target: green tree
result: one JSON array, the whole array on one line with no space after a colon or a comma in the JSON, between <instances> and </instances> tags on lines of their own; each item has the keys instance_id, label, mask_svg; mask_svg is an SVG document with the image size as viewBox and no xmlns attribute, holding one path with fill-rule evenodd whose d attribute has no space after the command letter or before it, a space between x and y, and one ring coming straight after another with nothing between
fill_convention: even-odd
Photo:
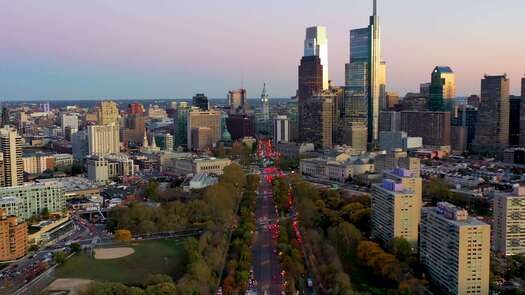
<instances>
[{"instance_id":1,"label":"green tree","mask_svg":"<svg viewBox=\"0 0 525 295\"><path fill-rule=\"evenodd\" d=\"M154 181L155 180L150 180L146 186L144 190L144 196L150 199L156 200L158 196L159 192L158 191L159 186L158 182Z\"/></svg>"},{"instance_id":2,"label":"green tree","mask_svg":"<svg viewBox=\"0 0 525 295\"><path fill-rule=\"evenodd\" d=\"M146 279L144 283L145 286L158 285L156 284L167 283L173 283L173 279L168 275L162 274L150 274Z\"/></svg>"},{"instance_id":3,"label":"green tree","mask_svg":"<svg viewBox=\"0 0 525 295\"><path fill-rule=\"evenodd\" d=\"M62 251L56 251L58 252L54 252L53 257L53 261L54 259L55 263L60 264L64 263L66 259L66 254Z\"/></svg>"},{"instance_id":4,"label":"green tree","mask_svg":"<svg viewBox=\"0 0 525 295\"><path fill-rule=\"evenodd\" d=\"M151 285L146 288L145 293L148 295L171 295L176 293L176 287L174 283L170 282L163 282L165 283L154 284L156 285Z\"/></svg>"},{"instance_id":5,"label":"green tree","mask_svg":"<svg viewBox=\"0 0 525 295\"><path fill-rule=\"evenodd\" d=\"M403 262L405 262L411 257L412 253L412 248L410 243L405 239L401 237L396 237L389 242L388 247L389 251L396 256L396 258Z\"/></svg>"},{"instance_id":6,"label":"green tree","mask_svg":"<svg viewBox=\"0 0 525 295\"><path fill-rule=\"evenodd\" d=\"M79 253L81 252L81 245L78 243L72 243L70 246L71 251L78 254Z\"/></svg>"}]
</instances>

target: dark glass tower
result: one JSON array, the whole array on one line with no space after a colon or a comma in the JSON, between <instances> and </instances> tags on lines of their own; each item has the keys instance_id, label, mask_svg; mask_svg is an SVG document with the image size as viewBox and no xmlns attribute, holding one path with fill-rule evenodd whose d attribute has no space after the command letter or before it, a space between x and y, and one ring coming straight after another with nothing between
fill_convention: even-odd
<instances>
[{"instance_id":1,"label":"dark glass tower","mask_svg":"<svg viewBox=\"0 0 525 295\"><path fill-rule=\"evenodd\" d=\"M319 94L323 89L323 68L319 56L305 56L301 59L301 63L298 70L298 90L297 94L299 118L298 120L299 140L301 142L306 142L307 139L303 131L305 126L308 125L311 120L307 113L308 108L307 106L312 96Z\"/></svg>"},{"instance_id":2,"label":"dark glass tower","mask_svg":"<svg viewBox=\"0 0 525 295\"><path fill-rule=\"evenodd\" d=\"M208 97L201 93L198 93L193 97L192 102L193 106L197 107L202 110L206 110L205 111L209 110L209 106Z\"/></svg>"}]
</instances>

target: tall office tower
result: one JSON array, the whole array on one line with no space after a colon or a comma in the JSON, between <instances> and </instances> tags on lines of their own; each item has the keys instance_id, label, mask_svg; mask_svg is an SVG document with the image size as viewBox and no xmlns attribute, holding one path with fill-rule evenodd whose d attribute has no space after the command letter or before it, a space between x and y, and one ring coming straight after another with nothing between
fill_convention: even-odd
<instances>
[{"instance_id":1,"label":"tall office tower","mask_svg":"<svg viewBox=\"0 0 525 295\"><path fill-rule=\"evenodd\" d=\"M238 90L233 90L228 92L228 101L230 108L230 113L244 113L248 111L247 94L246 89L236 89Z\"/></svg>"},{"instance_id":2,"label":"tall office tower","mask_svg":"<svg viewBox=\"0 0 525 295\"><path fill-rule=\"evenodd\" d=\"M72 142L72 153L75 160L76 161L82 165L84 162L85 157L88 155L89 151L89 146L88 133L85 129L81 131L77 132L72 135L71 144Z\"/></svg>"},{"instance_id":3,"label":"tall office tower","mask_svg":"<svg viewBox=\"0 0 525 295\"><path fill-rule=\"evenodd\" d=\"M481 82L481 101L478 116L475 138L475 144L479 150L500 150L508 145L509 135L509 115L510 110L509 95L509 86L510 82L506 75L494 76L485 75Z\"/></svg>"},{"instance_id":4,"label":"tall office tower","mask_svg":"<svg viewBox=\"0 0 525 295\"><path fill-rule=\"evenodd\" d=\"M387 110L391 110L395 108L399 103L399 94L396 92L386 92L386 106ZM381 114L380 117L381 119Z\"/></svg>"},{"instance_id":5,"label":"tall office tower","mask_svg":"<svg viewBox=\"0 0 525 295\"><path fill-rule=\"evenodd\" d=\"M521 80L521 97L525 99L525 78L524 76Z\"/></svg>"},{"instance_id":6,"label":"tall office tower","mask_svg":"<svg viewBox=\"0 0 525 295\"><path fill-rule=\"evenodd\" d=\"M520 134L521 128L520 124L521 122L521 111L523 102L523 98L519 96L510 96L509 99L510 110L509 113L509 146L519 146L520 142Z\"/></svg>"},{"instance_id":7,"label":"tall office tower","mask_svg":"<svg viewBox=\"0 0 525 295\"><path fill-rule=\"evenodd\" d=\"M99 106L97 110L97 119L98 125L107 125L112 123L116 125L120 124L119 123L119 113L118 106L115 102L111 101L102 101Z\"/></svg>"},{"instance_id":8,"label":"tall office tower","mask_svg":"<svg viewBox=\"0 0 525 295\"><path fill-rule=\"evenodd\" d=\"M331 148L333 144L333 121L334 95L330 90L324 91L308 99L307 100L303 108L304 108L305 119L302 123L300 132L302 135L303 142L313 143L317 149L322 149Z\"/></svg>"},{"instance_id":9,"label":"tall office tower","mask_svg":"<svg viewBox=\"0 0 525 295\"><path fill-rule=\"evenodd\" d=\"M269 95L267 94L266 87L266 83L264 83L262 92L261 96L262 112L262 116L264 121L269 121L270 119L270 110Z\"/></svg>"},{"instance_id":10,"label":"tall office tower","mask_svg":"<svg viewBox=\"0 0 525 295\"><path fill-rule=\"evenodd\" d=\"M75 132L79 129L78 118L76 114L67 114L63 113L60 118L61 120L61 126L63 134L65 134L65 131L68 126L69 128L70 126L71 130L75 130Z\"/></svg>"},{"instance_id":11,"label":"tall office tower","mask_svg":"<svg viewBox=\"0 0 525 295\"><path fill-rule=\"evenodd\" d=\"M221 140L223 143L230 144L232 140L232 137L228 130L226 123L228 116L225 112L221 112L221 128L222 132L221 136Z\"/></svg>"},{"instance_id":12,"label":"tall office tower","mask_svg":"<svg viewBox=\"0 0 525 295\"><path fill-rule=\"evenodd\" d=\"M2 106L1 117L1 123L0 128L2 128L9 125L10 123L10 113L8 108L4 106L3 108Z\"/></svg>"},{"instance_id":13,"label":"tall office tower","mask_svg":"<svg viewBox=\"0 0 525 295\"><path fill-rule=\"evenodd\" d=\"M418 235L418 229L420 222L422 199L421 193L422 181L420 177L413 176L411 172L405 169L397 168L385 173L385 178L382 184L374 184L372 187L372 212L371 216L372 232L372 237L382 240L385 244L397 237L404 238L411 244L413 249L417 249Z\"/></svg>"},{"instance_id":14,"label":"tall office tower","mask_svg":"<svg viewBox=\"0 0 525 295\"><path fill-rule=\"evenodd\" d=\"M477 95L470 95L467 99L467 104L473 107L478 108L480 104L480 97Z\"/></svg>"},{"instance_id":15,"label":"tall office tower","mask_svg":"<svg viewBox=\"0 0 525 295\"><path fill-rule=\"evenodd\" d=\"M451 118L449 112L433 112L411 111L401 111L401 131L407 132L408 136L413 137L421 137L423 140L423 144L427 146L439 147L450 146Z\"/></svg>"},{"instance_id":16,"label":"tall office tower","mask_svg":"<svg viewBox=\"0 0 525 295\"><path fill-rule=\"evenodd\" d=\"M420 94L427 96L430 96L430 93L431 83L421 83L420 86Z\"/></svg>"},{"instance_id":17,"label":"tall office tower","mask_svg":"<svg viewBox=\"0 0 525 295\"><path fill-rule=\"evenodd\" d=\"M388 109L387 96L386 86L387 80L387 65L385 61L381 61L380 63L378 75L379 93L380 110L386 110Z\"/></svg>"},{"instance_id":18,"label":"tall office tower","mask_svg":"<svg viewBox=\"0 0 525 295\"><path fill-rule=\"evenodd\" d=\"M455 76L451 68L447 66L436 66L431 74L431 82L429 92L429 111L442 111L446 109L446 106L450 106L451 99L456 98L456 93Z\"/></svg>"},{"instance_id":19,"label":"tall office tower","mask_svg":"<svg viewBox=\"0 0 525 295\"><path fill-rule=\"evenodd\" d=\"M386 131L391 132L400 131L401 125L401 112L391 111L382 111L380 114L380 118L379 125L380 131Z\"/></svg>"},{"instance_id":20,"label":"tall office tower","mask_svg":"<svg viewBox=\"0 0 525 295\"><path fill-rule=\"evenodd\" d=\"M373 14L370 18L369 31L370 36L369 39L370 44L369 47L369 57L368 62L369 66L368 75L369 79L368 88L368 139L369 143L375 143L378 141L379 129L379 108L381 87L382 77L380 37L380 27L379 18L377 14L377 0L374 0L373 5Z\"/></svg>"},{"instance_id":21,"label":"tall office tower","mask_svg":"<svg viewBox=\"0 0 525 295\"><path fill-rule=\"evenodd\" d=\"M310 27L306 29L306 37L304 43L304 57L313 56L318 56L320 60L322 67L322 89L324 90L328 89L329 85L328 58L328 49L327 32L326 27L320 26L316 26L314 27Z\"/></svg>"},{"instance_id":22,"label":"tall office tower","mask_svg":"<svg viewBox=\"0 0 525 295\"><path fill-rule=\"evenodd\" d=\"M187 144L188 150L193 150L192 139L192 129L206 127L210 129L210 137L212 145L216 144L221 138L221 112L214 110L205 111L195 110L191 110L187 116Z\"/></svg>"},{"instance_id":23,"label":"tall office tower","mask_svg":"<svg viewBox=\"0 0 525 295\"><path fill-rule=\"evenodd\" d=\"M120 152L120 143L119 130L118 125L114 124L110 124L108 125L96 125L88 126L88 151L89 155L97 155L101 156L118 153Z\"/></svg>"},{"instance_id":24,"label":"tall office tower","mask_svg":"<svg viewBox=\"0 0 525 295\"><path fill-rule=\"evenodd\" d=\"M338 130L335 130L334 141L335 143L343 145L347 145L351 147L353 151L358 152L363 152L367 151L368 142L367 139L367 131L366 122L360 121L351 121L345 120L348 118L344 118L339 120L339 124L335 127Z\"/></svg>"},{"instance_id":25,"label":"tall office tower","mask_svg":"<svg viewBox=\"0 0 525 295\"><path fill-rule=\"evenodd\" d=\"M287 116L283 115L279 115L274 118L273 123L273 140L274 144L276 144L282 142L284 143L289 142L289 121Z\"/></svg>"},{"instance_id":26,"label":"tall office tower","mask_svg":"<svg viewBox=\"0 0 525 295\"><path fill-rule=\"evenodd\" d=\"M350 31L350 55L349 62L345 67L346 72L345 87L345 114L349 117L351 121L367 121L368 104L367 100L368 96L369 70L369 53L370 37L369 28L362 28L360 29L355 29Z\"/></svg>"},{"instance_id":27,"label":"tall office tower","mask_svg":"<svg viewBox=\"0 0 525 295\"><path fill-rule=\"evenodd\" d=\"M493 204L494 216L492 238L494 251L507 256L525 254L525 187L517 185L512 193L495 193Z\"/></svg>"},{"instance_id":28,"label":"tall office tower","mask_svg":"<svg viewBox=\"0 0 525 295\"><path fill-rule=\"evenodd\" d=\"M122 142L123 142L125 147L135 146L135 147L143 144L143 135L145 132L145 120L144 113L145 111L143 105L139 103L133 103L128 106L126 117L125 115L124 120L124 126L122 134L123 134Z\"/></svg>"},{"instance_id":29,"label":"tall office tower","mask_svg":"<svg viewBox=\"0 0 525 295\"><path fill-rule=\"evenodd\" d=\"M490 236L490 226L475 218L469 217L468 212L445 202L440 202L437 207L422 208L420 232L420 243L419 252L421 264L427 269L430 278L440 289L445 294L476 294L485 295L489 293Z\"/></svg>"},{"instance_id":30,"label":"tall office tower","mask_svg":"<svg viewBox=\"0 0 525 295\"><path fill-rule=\"evenodd\" d=\"M0 128L0 153L2 154L3 162L3 176L2 186L7 187L21 185L23 184L23 170L22 147L22 138L18 134L16 130L9 127Z\"/></svg>"},{"instance_id":31,"label":"tall office tower","mask_svg":"<svg viewBox=\"0 0 525 295\"><path fill-rule=\"evenodd\" d=\"M236 140L241 139L245 137L255 137L255 116L252 114L247 113L243 114L229 114L226 122L227 128L231 136L232 140Z\"/></svg>"},{"instance_id":32,"label":"tall office tower","mask_svg":"<svg viewBox=\"0 0 525 295\"><path fill-rule=\"evenodd\" d=\"M127 114L130 115L136 115L134 114L140 115L144 115L145 111L144 106L140 103L132 103L128 105Z\"/></svg>"},{"instance_id":33,"label":"tall office tower","mask_svg":"<svg viewBox=\"0 0 525 295\"><path fill-rule=\"evenodd\" d=\"M209 110L209 104L208 97L202 93L197 93L192 99L192 105L199 108L200 109L205 111Z\"/></svg>"},{"instance_id":34,"label":"tall office tower","mask_svg":"<svg viewBox=\"0 0 525 295\"><path fill-rule=\"evenodd\" d=\"M190 110L189 105L181 103L178 107L176 113L176 117L174 121L175 147L187 147L187 136L188 132L187 130L188 114Z\"/></svg>"},{"instance_id":35,"label":"tall office tower","mask_svg":"<svg viewBox=\"0 0 525 295\"><path fill-rule=\"evenodd\" d=\"M301 63L298 69L298 89L297 93L298 107L298 132L300 142L307 142L303 131L303 127L308 119L308 116L306 112L307 108L307 104L311 97L319 93L323 90L323 67L320 58L317 56L306 56L301 59Z\"/></svg>"},{"instance_id":36,"label":"tall office tower","mask_svg":"<svg viewBox=\"0 0 525 295\"><path fill-rule=\"evenodd\" d=\"M478 112L477 108L470 106L460 106L455 108L452 114L452 125L459 127L465 127L467 130L467 134L466 141L467 149L469 149L474 140L477 121L478 116Z\"/></svg>"}]
</instances>

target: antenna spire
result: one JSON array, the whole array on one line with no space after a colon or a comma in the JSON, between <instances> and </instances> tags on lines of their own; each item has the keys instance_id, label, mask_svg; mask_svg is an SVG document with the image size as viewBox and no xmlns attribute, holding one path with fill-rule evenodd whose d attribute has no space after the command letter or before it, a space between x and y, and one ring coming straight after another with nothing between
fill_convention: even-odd
<instances>
[{"instance_id":1,"label":"antenna spire","mask_svg":"<svg viewBox=\"0 0 525 295\"><path fill-rule=\"evenodd\" d=\"M377 16L377 0L373 0L373 16Z\"/></svg>"}]
</instances>

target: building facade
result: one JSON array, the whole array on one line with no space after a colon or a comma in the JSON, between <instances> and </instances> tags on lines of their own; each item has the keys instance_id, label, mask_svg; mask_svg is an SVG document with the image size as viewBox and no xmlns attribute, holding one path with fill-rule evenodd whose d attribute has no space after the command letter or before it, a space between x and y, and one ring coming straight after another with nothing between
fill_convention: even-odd
<instances>
[{"instance_id":1,"label":"building facade","mask_svg":"<svg viewBox=\"0 0 525 295\"><path fill-rule=\"evenodd\" d=\"M118 106L115 102L111 101L102 101L99 106L97 110L97 124L100 125L106 125L113 124L118 125L119 123L119 113Z\"/></svg>"},{"instance_id":2,"label":"building facade","mask_svg":"<svg viewBox=\"0 0 525 295\"><path fill-rule=\"evenodd\" d=\"M220 111L212 110L208 111L192 110L187 114L187 132L188 150L193 150L192 139L192 129L197 128L205 127L210 129L210 138L213 145L217 143L221 138L221 115Z\"/></svg>"},{"instance_id":3,"label":"building facade","mask_svg":"<svg viewBox=\"0 0 525 295\"><path fill-rule=\"evenodd\" d=\"M454 73L450 67L446 66L436 66L431 74L431 82L429 92L429 111L442 111L447 110L446 105L450 105L449 103L452 99L456 97L456 92L455 77Z\"/></svg>"},{"instance_id":4,"label":"building facade","mask_svg":"<svg viewBox=\"0 0 525 295\"><path fill-rule=\"evenodd\" d=\"M423 145L437 147L450 146L450 133L451 121L449 112L432 112L410 111L401 111L401 130L407 133L411 137L421 137L423 140Z\"/></svg>"},{"instance_id":5,"label":"building facade","mask_svg":"<svg viewBox=\"0 0 525 295\"><path fill-rule=\"evenodd\" d=\"M525 254L525 187L519 186L514 188L513 193L495 193L493 203L494 216L492 237L493 243L493 248L495 252L500 253L507 256L512 255L518 255Z\"/></svg>"},{"instance_id":6,"label":"building facade","mask_svg":"<svg viewBox=\"0 0 525 295\"><path fill-rule=\"evenodd\" d=\"M428 207L422 209L420 233L420 245L419 252L421 264L427 269L430 280L438 286L444 294L453 294L457 295L470 294L476 294L485 295L489 294L490 239L490 226L475 218L469 217L467 211L445 202L440 202L437 207Z\"/></svg>"},{"instance_id":7,"label":"building facade","mask_svg":"<svg viewBox=\"0 0 525 295\"><path fill-rule=\"evenodd\" d=\"M376 184L372 185L372 211L371 220L373 237L379 239L385 243L389 242L395 238L404 238L411 244L413 249L417 249L418 237L418 231L420 222L422 202L421 192L422 182L421 177L414 177L410 171L405 169L397 168L393 170L385 173L385 178L381 184Z\"/></svg>"},{"instance_id":8,"label":"building facade","mask_svg":"<svg viewBox=\"0 0 525 295\"><path fill-rule=\"evenodd\" d=\"M112 124L108 125L96 125L88 126L88 155L104 155L116 153L120 153L120 142L119 129L118 125Z\"/></svg>"},{"instance_id":9,"label":"building facade","mask_svg":"<svg viewBox=\"0 0 525 295\"><path fill-rule=\"evenodd\" d=\"M16 216L8 216L5 210L0 209L0 261L8 261L15 260L24 256L27 252L27 225L23 222L19 222Z\"/></svg>"},{"instance_id":10,"label":"building facade","mask_svg":"<svg viewBox=\"0 0 525 295\"><path fill-rule=\"evenodd\" d=\"M274 118L273 123L274 121L273 128L273 140L274 144L281 143L285 143L289 142L290 138L289 133L289 121L287 116L283 115L279 115Z\"/></svg>"},{"instance_id":11,"label":"building facade","mask_svg":"<svg viewBox=\"0 0 525 295\"><path fill-rule=\"evenodd\" d=\"M0 174L3 174L0 180L0 187L5 187L21 185L23 184L23 170L22 147L22 139L18 134L16 130L9 127L0 128L0 157L2 158L0 162L4 164L0 170Z\"/></svg>"}]
</instances>

